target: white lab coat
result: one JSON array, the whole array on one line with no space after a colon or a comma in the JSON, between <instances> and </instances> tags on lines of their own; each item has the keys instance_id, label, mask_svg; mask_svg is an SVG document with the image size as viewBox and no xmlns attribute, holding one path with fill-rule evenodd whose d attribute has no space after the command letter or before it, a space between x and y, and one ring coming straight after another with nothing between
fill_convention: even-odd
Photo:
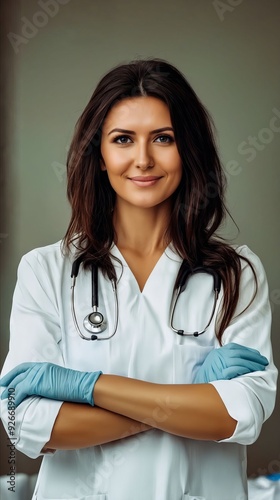
<instances>
[{"instance_id":1,"label":"white lab coat","mask_svg":"<svg viewBox=\"0 0 280 500\"><path fill-rule=\"evenodd\" d=\"M265 371L248 374L229 381L223 380L212 382L222 399L230 415L238 421L235 432L230 438L217 442L209 442L182 438L156 429L110 443L78 450L62 451L44 455L33 499L124 500L247 500L246 446L257 439L263 423L270 415L274 407L277 373L272 357L270 338L271 315L265 273L259 258L245 245L236 250L251 260L255 266L259 282L259 291L252 305L243 313L231 321L223 336L224 343L235 342L258 349L271 362ZM125 269L121 277L121 266L113 259L118 278L119 322L117 333L112 339L102 342L83 341L76 332L71 315L70 288L71 261L62 257L59 243L33 250L23 257L18 268L18 278L12 306L10 349L4 365L2 376L17 364L27 361L46 361L82 371L96 370L157 383L175 384L192 383L195 373L210 350L219 346L214 333L213 322L206 333L197 338L177 336L169 327L169 315L172 289L182 260L170 244L155 266L141 293L134 276L116 245L112 244L111 253L122 260ZM50 437L51 431L62 402L36 397L29 397L20 404L17 411L17 449L34 459L42 454L41 450ZM192 277L178 302L174 320L175 327L194 331L205 326L210 315L213 302L212 277L202 273ZM81 329L84 317L91 311L91 273L80 268L75 297L77 318ZM99 272L99 310L105 313L111 332L114 321L113 293L110 281ZM254 291L253 275L248 265L241 260L243 266L238 313L248 304ZM166 402L159 399L153 413L153 419L164 420L172 410ZM7 400L3 400L2 407L3 422L7 429Z\"/></svg>"}]
</instances>

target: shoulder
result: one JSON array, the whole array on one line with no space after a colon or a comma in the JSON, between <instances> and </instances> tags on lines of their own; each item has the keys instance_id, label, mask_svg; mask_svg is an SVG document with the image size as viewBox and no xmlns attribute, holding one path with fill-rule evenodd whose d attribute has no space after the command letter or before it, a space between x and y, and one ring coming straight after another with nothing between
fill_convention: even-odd
<instances>
[{"instance_id":1,"label":"shoulder","mask_svg":"<svg viewBox=\"0 0 280 500\"><path fill-rule=\"evenodd\" d=\"M64 258L62 251L62 239L52 244L46 246L35 248L31 250L22 256L21 261L25 261L31 264L35 264L36 262L41 263L49 261L58 260Z\"/></svg>"},{"instance_id":2,"label":"shoulder","mask_svg":"<svg viewBox=\"0 0 280 500\"><path fill-rule=\"evenodd\" d=\"M251 287L255 287L256 285L262 289L268 287L267 280L266 272L263 264L259 256L255 253L246 245L231 245L239 256L241 257L240 261L241 265L241 273L240 284L241 288Z\"/></svg>"},{"instance_id":3,"label":"shoulder","mask_svg":"<svg viewBox=\"0 0 280 500\"><path fill-rule=\"evenodd\" d=\"M18 275L25 272L32 272L37 275L46 274L55 276L55 275L63 273L65 267L68 271L71 264L72 258L71 254L64 254L62 245L64 240L60 240L50 245L35 248L23 255L18 266Z\"/></svg>"},{"instance_id":4,"label":"shoulder","mask_svg":"<svg viewBox=\"0 0 280 500\"><path fill-rule=\"evenodd\" d=\"M244 268L244 270L249 267L248 261L250 262L256 271L264 271L263 263L262 262L259 256L250 249L246 244L241 244L243 245L230 245L241 258L241 265L242 271Z\"/></svg>"}]
</instances>

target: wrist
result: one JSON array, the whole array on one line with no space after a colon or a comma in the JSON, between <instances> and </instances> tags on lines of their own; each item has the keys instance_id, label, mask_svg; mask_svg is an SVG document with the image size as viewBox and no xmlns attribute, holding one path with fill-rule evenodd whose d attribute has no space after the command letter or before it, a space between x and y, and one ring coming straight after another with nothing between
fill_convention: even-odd
<instances>
[{"instance_id":1,"label":"wrist","mask_svg":"<svg viewBox=\"0 0 280 500\"><path fill-rule=\"evenodd\" d=\"M93 393L94 405L96 406L100 406L101 408L101 403L103 394L105 393L108 375L104 375L102 372L96 381L95 384L93 388Z\"/></svg>"},{"instance_id":2,"label":"wrist","mask_svg":"<svg viewBox=\"0 0 280 500\"><path fill-rule=\"evenodd\" d=\"M79 388L79 392L83 400L80 402L84 402L90 404L91 406L95 406L95 386L97 381L102 374L102 371L98 371L96 372L85 372L82 377L80 381Z\"/></svg>"}]
</instances>

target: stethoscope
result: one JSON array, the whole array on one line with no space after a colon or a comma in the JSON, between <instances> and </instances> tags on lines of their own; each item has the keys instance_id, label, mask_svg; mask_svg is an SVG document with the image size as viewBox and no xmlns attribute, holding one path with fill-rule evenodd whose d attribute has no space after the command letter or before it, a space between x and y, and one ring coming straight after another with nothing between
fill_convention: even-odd
<instances>
[{"instance_id":1,"label":"stethoscope","mask_svg":"<svg viewBox=\"0 0 280 500\"><path fill-rule=\"evenodd\" d=\"M178 273L178 285L173 291L170 315L170 327L176 333L181 336L192 336L197 337L203 334L207 329L211 323L216 309L219 294L221 287L221 279L217 272L209 267L199 266L191 269L186 260L183 260ZM207 273L213 276L213 283L214 301L209 321L203 329L199 331L189 332L174 327L173 321L176 305L180 294L185 290L189 277L198 273ZM98 265L92 264L91 274L92 282L92 312L85 317L83 323L84 328L92 335L88 336L83 334L78 324L75 309L75 302L74 291L80 265L82 261L81 256L73 262L71 276L72 280L71 287L71 308L73 320L77 331L80 337L85 340L107 340L113 337L117 330L119 318L119 312L117 288L116 280L112 278L111 282L115 300L114 313L114 324L113 333L106 337L99 337L98 335L107 329L107 323L102 313L98 309Z\"/></svg>"}]
</instances>

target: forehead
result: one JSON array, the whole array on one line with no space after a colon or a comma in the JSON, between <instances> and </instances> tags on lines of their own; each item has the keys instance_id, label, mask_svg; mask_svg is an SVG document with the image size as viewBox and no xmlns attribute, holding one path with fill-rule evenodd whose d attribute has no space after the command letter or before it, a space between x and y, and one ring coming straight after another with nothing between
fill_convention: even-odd
<instances>
[{"instance_id":1,"label":"forehead","mask_svg":"<svg viewBox=\"0 0 280 500\"><path fill-rule=\"evenodd\" d=\"M134 126L141 124L145 126L146 125L164 122L165 126L171 125L171 121L169 109L166 103L159 99L151 96L144 97L143 95L138 97L130 98L126 98L114 105L108 113L104 122L103 127L106 130L112 126L116 126L120 127L125 124L127 129L130 122L131 126Z\"/></svg>"}]
</instances>

